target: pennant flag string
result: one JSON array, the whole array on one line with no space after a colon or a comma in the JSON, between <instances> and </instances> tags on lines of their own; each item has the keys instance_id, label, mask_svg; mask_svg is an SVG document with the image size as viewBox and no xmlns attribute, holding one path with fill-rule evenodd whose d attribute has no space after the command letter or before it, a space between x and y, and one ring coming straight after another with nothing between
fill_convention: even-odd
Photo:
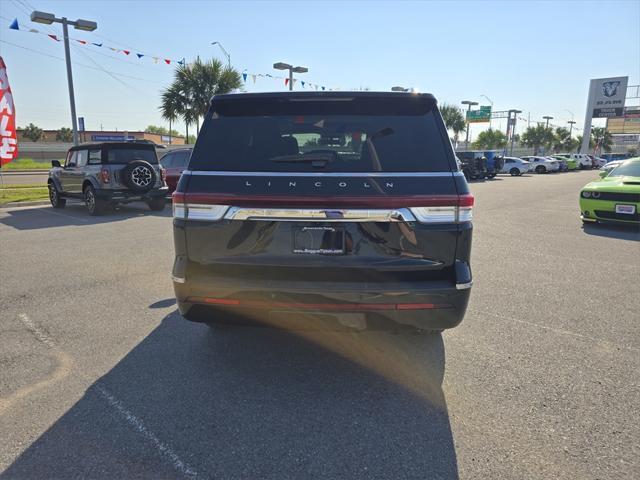
<instances>
[{"instance_id":1,"label":"pennant flag string","mask_svg":"<svg viewBox=\"0 0 640 480\"><path fill-rule=\"evenodd\" d=\"M249 75L255 85L257 78L269 78L278 80L283 81L285 86L288 86L290 81L289 77L275 76L271 74L253 73L247 72L246 68L242 74L243 81L246 83ZM294 86L298 81L303 88L307 88L318 90L337 90L295 78L294 78L293 81Z\"/></svg>"},{"instance_id":2,"label":"pennant flag string","mask_svg":"<svg viewBox=\"0 0 640 480\"><path fill-rule=\"evenodd\" d=\"M70 39L75 41L81 45L87 46L90 45L101 48L107 48L116 53L122 53L129 57L133 49L122 49L106 45L104 43L92 42L82 39L69 37ZM49 36L52 40L59 42L63 41L57 35L48 33L32 28L26 29L20 25L16 17L10 24L8 28L12 30L15 30ZM176 60L167 58L163 58L142 53L136 53L137 59L141 59L145 57L152 59L155 64L158 64L161 58L165 64L170 65L172 62L184 66L185 62L184 58L180 60Z\"/></svg>"}]
</instances>

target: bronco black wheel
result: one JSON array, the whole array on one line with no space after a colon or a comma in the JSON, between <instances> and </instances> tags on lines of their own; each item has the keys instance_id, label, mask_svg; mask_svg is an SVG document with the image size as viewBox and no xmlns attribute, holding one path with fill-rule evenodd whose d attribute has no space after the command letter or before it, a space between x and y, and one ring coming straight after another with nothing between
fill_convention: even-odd
<instances>
[{"instance_id":1,"label":"bronco black wheel","mask_svg":"<svg viewBox=\"0 0 640 480\"><path fill-rule=\"evenodd\" d=\"M66 204L66 199L60 197L59 193L57 189L53 183L49 183L48 187L49 189L49 198L53 208L64 208Z\"/></svg>"},{"instance_id":2,"label":"bronco black wheel","mask_svg":"<svg viewBox=\"0 0 640 480\"><path fill-rule=\"evenodd\" d=\"M164 210L166 204L166 200L164 198L160 197L158 198L154 198L147 201L147 203L149 207L152 211L160 211Z\"/></svg>"},{"instance_id":3,"label":"bronco black wheel","mask_svg":"<svg viewBox=\"0 0 640 480\"><path fill-rule=\"evenodd\" d=\"M104 214L106 210L107 206L106 201L97 198L94 187L89 185L85 188L84 193L85 203L90 215L94 216L98 216Z\"/></svg>"}]
</instances>

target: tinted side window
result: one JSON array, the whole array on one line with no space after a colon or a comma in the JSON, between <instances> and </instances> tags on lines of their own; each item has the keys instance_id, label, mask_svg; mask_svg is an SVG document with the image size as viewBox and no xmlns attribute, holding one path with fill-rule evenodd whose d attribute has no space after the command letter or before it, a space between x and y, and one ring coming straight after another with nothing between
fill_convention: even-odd
<instances>
[{"instance_id":1,"label":"tinted side window","mask_svg":"<svg viewBox=\"0 0 640 480\"><path fill-rule=\"evenodd\" d=\"M82 167L86 165L88 160L88 150L84 149L83 149L76 151L76 163L78 167Z\"/></svg>"},{"instance_id":2,"label":"tinted side window","mask_svg":"<svg viewBox=\"0 0 640 480\"><path fill-rule=\"evenodd\" d=\"M190 152L184 151L186 152L181 152L177 154L174 160L174 167L186 167L188 163L190 155Z\"/></svg>"},{"instance_id":3,"label":"tinted side window","mask_svg":"<svg viewBox=\"0 0 640 480\"><path fill-rule=\"evenodd\" d=\"M160 164L165 168L169 168L174 166L174 161L176 154L172 153L168 153L160 159Z\"/></svg>"},{"instance_id":4,"label":"tinted side window","mask_svg":"<svg viewBox=\"0 0 640 480\"><path fill-rule=\"evenodd\" d=\"M89 164L100 164L101 162L101 150L99 149L91 149L93 150L89 150L89 154L88 161Z\"/></svg>"}]
</instances>

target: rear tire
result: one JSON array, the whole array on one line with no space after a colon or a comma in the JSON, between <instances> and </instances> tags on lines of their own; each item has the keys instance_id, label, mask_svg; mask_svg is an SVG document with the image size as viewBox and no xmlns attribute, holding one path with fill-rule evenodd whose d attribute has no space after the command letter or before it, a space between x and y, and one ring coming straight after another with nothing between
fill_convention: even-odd
<instances>
[{"instance_id":1,"label":"rear tire","mask_svg":"<svg viewBox=\"0 0 640 480\"><path fill-rule=\"evenodd\" d=\"M520 173L519 169L515 168L512 168L510 171L511 176L519 176L520 174Z\"/></svg>"},{"instance_id":2,"label":"rear tire","mask_svg":"<svg viewBox=\"0 0 640 480\"><path fill-rule=\"evenodd\" d=\"M546 169L543 165L538 165L535 169L535 170L537 174L541 174L546 173L547 170Z\"/></svg>"},{"instance_id":3,"label":"rear tire","mask_svg":"<svg viewBox=\"0 0 640 480\"><path fill-rule=\"evenodd\" d=\"M166 201L164 198L160 197L158 198L154 198L147 201L147 203L149 207L152 211L163 211L166 205Z\"/></svg>"},{"instance_id":4,"label":"rear tire","mask_svg":"<svg viewBox=\"0 0 640 480\"><path fill-rule=\"evenodd\" d=\"M48 187L49 189L49 198L53 208L57 208L60 209L66 207L66 199L60 197L59 193L57 189L53 183L49 183Z\"/></svg>"},{"instance_id":5,"label":"rear tire","mask_svg":"<svg viewBox=\"0 0 640 480\"><path fill-rule=\"evenodd\" d=\"M90 215L95 216L99 216L104 214L107 208L107 203L103 200L96 197L95 190L93 186L89 185L84 189L85 203Z\"/></svg>"}]
</instances>

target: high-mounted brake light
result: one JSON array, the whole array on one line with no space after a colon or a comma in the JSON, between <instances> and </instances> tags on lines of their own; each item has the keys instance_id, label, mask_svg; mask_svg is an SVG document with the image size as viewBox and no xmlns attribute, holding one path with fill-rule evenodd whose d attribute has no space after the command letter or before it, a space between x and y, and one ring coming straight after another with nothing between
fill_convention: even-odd
<instances>
[{"instance_id":1,"label":"high-mounted brake light","mask_svg":"<svg viewBox=\"0 0 640 480\"><path fill-rule=\"evenodd\" d=\"M110 182L109 171L106 169L102 169L100 173L100 178L103 184L104 183L108 183Z\"/></svg>"}]
</instances>

